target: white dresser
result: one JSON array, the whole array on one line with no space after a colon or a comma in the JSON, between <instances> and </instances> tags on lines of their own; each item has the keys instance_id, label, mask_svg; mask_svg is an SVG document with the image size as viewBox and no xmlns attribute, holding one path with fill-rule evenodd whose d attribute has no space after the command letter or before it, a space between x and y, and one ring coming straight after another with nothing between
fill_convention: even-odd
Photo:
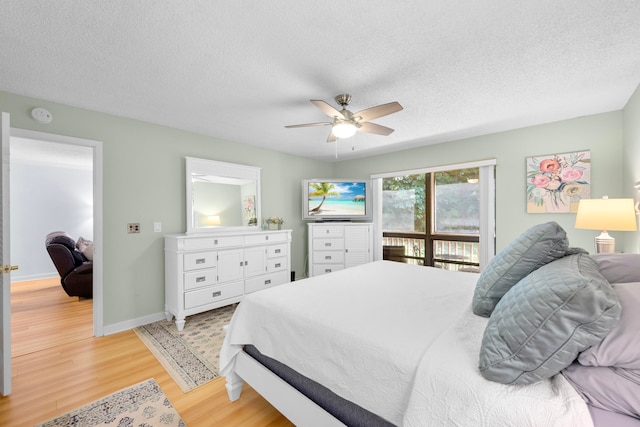
<instances>
[{"instance_id":1,"label":"white dresser","mask_svg":"<svg viewBox=\"0 0 640 427\"><path fill-rule=\"evenodd\" d=\"M373 224L369 223L308 223L309 262L309 276L311 277L332 272L373 261L372 243L373 239Z\"/></svg>"},{"instance_id":2,"label":"white dresser","mask_svg":"<svg viewBox=\"0 0 640 427\"><path fill-rule=\"evenodd\" d=\"M183 330L185 323L184 317L238 302L242 299L243 295L290 281L290 255L291 233L290 229L280 231L226 232L211 234L178 234L165 236L165 313L168 321L174 317L178 330Z\"/></svg>"}]
</instances>

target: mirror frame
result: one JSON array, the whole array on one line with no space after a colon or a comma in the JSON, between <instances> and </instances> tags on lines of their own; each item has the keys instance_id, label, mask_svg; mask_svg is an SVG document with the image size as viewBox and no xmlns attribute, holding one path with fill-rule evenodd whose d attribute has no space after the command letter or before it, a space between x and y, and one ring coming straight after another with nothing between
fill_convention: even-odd
<instances>
[{"instance_id":1,"label":"mirror frame","mask_svg":"<svg viewBox=\"0 0 640 427\"><path fill-rule=\"evenodd\" d=\"M261 168L258 167L191 157L185 157L186 171L186 198L185 202L186 208L186 229L187 234L196 233L213 233L227 231L238 231L242 230L253 231L259 231L261 223ZM192 178L194 173L202 175L234 179L254 180L256 187L255 202L256 216L257 220L256 225L238 226L196 227L194 220Z\"/></svg>"}]
</instances>

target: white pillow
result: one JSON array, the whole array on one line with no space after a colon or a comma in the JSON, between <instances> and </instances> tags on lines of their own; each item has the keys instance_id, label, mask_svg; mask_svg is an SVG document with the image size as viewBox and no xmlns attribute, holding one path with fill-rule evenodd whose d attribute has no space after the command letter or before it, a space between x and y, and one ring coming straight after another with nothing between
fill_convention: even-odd
<instances>
[{"instance_id":1,"label":"white pillow","mask_svg":"<svg viewBox=\"0 0 640 427\"><path fill-rule=\"evenodd\" d=\"M93 254L94 250L93 243L91 240L87 240L82 237L79 237L76 243L76 247L88 260L92 261L93 259Z\"/></svg>"}]
</instances>

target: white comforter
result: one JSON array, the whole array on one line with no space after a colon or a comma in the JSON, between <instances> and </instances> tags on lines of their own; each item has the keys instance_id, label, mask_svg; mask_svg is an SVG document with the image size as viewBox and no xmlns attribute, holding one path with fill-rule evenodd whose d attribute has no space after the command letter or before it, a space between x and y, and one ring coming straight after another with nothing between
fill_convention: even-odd
<instances>
[{"instance_id":1,"label":"white comforter","mask_svg":"<svg viewBox=\"0 0 640 427\"><path fill-rule=\"evenodd\" d=\"M484 380L477 371L478 352L486 320L472 314L469 307L477 274L458 273L385 261L373 263L265 290L246 296L236 310L220 353L221 376L233 370L234 358L244 344L253 344L264 354L282 362L304 375L324 385L334 392L397 425L416 426L592 426L586 405L562 376L527 387L504 386Z\"/></svg>"}]
</instances>

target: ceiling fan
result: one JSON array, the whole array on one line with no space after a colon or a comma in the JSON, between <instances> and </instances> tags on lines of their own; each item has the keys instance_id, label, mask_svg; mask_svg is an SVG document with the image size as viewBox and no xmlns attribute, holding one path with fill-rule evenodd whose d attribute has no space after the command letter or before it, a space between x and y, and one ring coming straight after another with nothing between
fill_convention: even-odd
<instances>
[{"instance_id":1,"label":"ceiling fan","mask_svg":"<svg viewBox=\"0 0 640 427\"><path fill-rule=\"evenodd\" d=\"M335 100L343 109L339 111L324 101L320 100L309 100L325 114L334 120L330 122L324 122L292 125L284 126L287 128L293 128L332 125L332 129L327 139L327 142L333 142L340 138L344 139L353 136L356 131L386 136L391 134L395 130L384 126L368 122L371 120L395 113L404 108L397 102L392 102L365 109L358 112L354 113L346 109L352 98L349 94L336 95Z\"/></svg>"}]
</instances>

